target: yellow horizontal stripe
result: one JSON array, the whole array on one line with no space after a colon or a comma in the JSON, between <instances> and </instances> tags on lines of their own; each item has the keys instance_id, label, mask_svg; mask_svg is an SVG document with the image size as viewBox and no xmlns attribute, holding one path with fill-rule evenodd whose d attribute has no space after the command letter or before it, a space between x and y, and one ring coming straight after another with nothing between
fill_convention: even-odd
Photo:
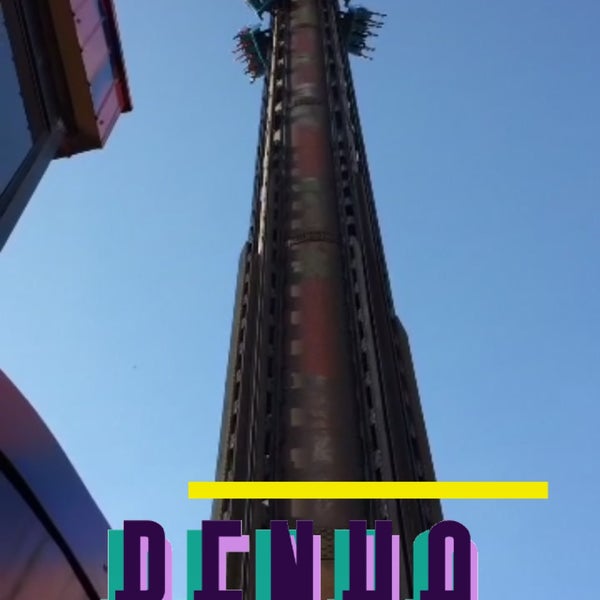
<instances>
[{"instance_id":1,"label":"yellow horizontal stripe","mask_svg":"<svg viewBox=\"0 0 600 600\"><path fill-rule=\"evenodd\" d=\"M548 482L238 482L229 481L225 482L188 482L188 498L193 499L320 499L538 499L548 499Z\"/></svg>"}]
</instances>

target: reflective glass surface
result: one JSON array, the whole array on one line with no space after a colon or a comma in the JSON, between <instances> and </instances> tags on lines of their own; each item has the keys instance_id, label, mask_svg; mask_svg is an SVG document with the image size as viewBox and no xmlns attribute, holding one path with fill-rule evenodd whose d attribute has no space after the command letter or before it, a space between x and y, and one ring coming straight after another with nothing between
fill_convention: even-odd
<instances>
[{"instance_id":1,"label":"reflective glass surface","mask_svg":"<svg viewBox=\"0 0 600 600\"><path fill-rule=\"evenodd\" d=\"M8 600L29 600L33 599L54 600L88 600L88 596L82 587L62 552L54 542L28 505L6 477L0 471L0 598Z\"/></svg>"},{"instance_id":2,"label":"reflective glass surface","mask_svg":"<svg viewBox=\"0 0 600 600\"><path fill-rule=\"evenodd\" d=\"M5 22L1 3L0 5L0 194L2 193L32 146L32 136L30 131L22 97L12 50Z\"/></svg>"},{"instance_id":3,"label":"reflective glass surface","mask_svg":"<svg viewBox=\"0 0 600 600\"><path fill-rule=\"evenodd\" d=\"M113 83L114 79L113 69L110 57L109 57L102 68L99 71L94 78L91 85L91 89L95 110L99 111L102 104Z\"/></svg>"},{"instance_id":4,"label":"reflective glass surface","mask_svg":"<svg viewBox=\"0 0 600 600\"><path fill-rule=\"evenodd\" d=\"M116 71L114 61L114 57L111 52L105 63L96 75L91 84L91 88L95 110L99 111L106 96L114 82ZM105 35L109 48L113 47L114 41L104 0L97 0L98 8L102 21Z\"/></svg>"}]
</instances>

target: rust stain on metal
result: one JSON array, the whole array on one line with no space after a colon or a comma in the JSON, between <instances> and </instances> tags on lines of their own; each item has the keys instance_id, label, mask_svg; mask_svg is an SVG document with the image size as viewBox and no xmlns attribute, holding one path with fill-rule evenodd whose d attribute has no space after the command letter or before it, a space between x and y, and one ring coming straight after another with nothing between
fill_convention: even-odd
<instances>
[{"instance_id":1,"label":"rust stain on metal","mask_svg":"<svg viewBox=\"0 0 600 600\"><path fill-rule=\"evenodd\" d=\"M302 23L295 19L292 28L291 50L292 58L301 57L301 60L293 60L291 77L292 81L292 90L299 84L319 81L321 74L320 61L316 60L319 55L320 43L319 35L317 29L312 27L298 27L298 25L317 22L313 15L306 15Z\"/></svg>"},{"instance_id":2,"label":"rust stain on metal","mask_svg":"<svg viewBox=\"0 0 600 600\"><path fill-rule=\"evenodd\" d=\"M292 127L292 144L296 152L295 163L303 177L316 177L320 178L324 174L329 161L329 157L322 130L303 127Z\"/></svg>"},{"instance_id":3,"label":"rust stain on metal","mask_svg":"<svg viewBox=\"0 0 600 600\"><path fill-rule=\"evenodd\" d=\"M298 56L318 56L318 52L317 52L319 41L316 30L311 28L304 28L306 27L293 30L291 43L292 55L295 59Z\"/></svg>"},{"instance_id":4,"label":"rust stain on metal","mask_svg":"<svg viewBox=\"0 0 600 600\"><path fill-rule=\"evenodd\" d=\"M319 71L317 62L306 57L301 61L297 62L293 65L292 74L291 74L293 85L299 85L318 81L317 76Z\"/></svg>"},{"instance_id":5,"label":"rust stain on metal","mask_svg":"<svg viewBox=\"0 0 600 600\"><path fill-rule=\"evenodd\" d=\"M300 285L301 289L299 306L301 313L301 323L300 328L303 341L303 345L306 350L301 357L302 372L308 375L320 375L328 378L336 375L339 350L337 342L339 338L337 327L339 308L337 300L337 295L328 280L318 279L304 280Z\"/></svg>"}]
</instances>

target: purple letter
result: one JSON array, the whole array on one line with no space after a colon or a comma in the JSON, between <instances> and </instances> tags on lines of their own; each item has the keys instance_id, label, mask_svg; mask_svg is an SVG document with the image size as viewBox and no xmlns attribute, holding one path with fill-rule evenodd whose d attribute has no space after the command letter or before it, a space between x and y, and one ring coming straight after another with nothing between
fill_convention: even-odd
<instances>
[{"instance_id":1,"label":"purple letter","mask_svg":"<svg viewBox=\"0 0 600 600\"><path fill-rule=\"evenodd\" d=\"M165 593L165 535L161 526L157 523L150 521L124 521L124 590L115 592L115 600L163 600ZM148 575L148 588L142 591L140 578L141 568L141 554L140 549L143 537L147 539Z\"/></svg>"},{"instance_id":2,"label":"purple letter","mask_svg":"<svg viewBox=\"0 0 600 600\"><path fill-rule=\"evenodd\" d=\"M240 537L242 533L242 521L203 521L202 526L202 589L194 591L194 600L243 600L243 594L241 590L219 590L219 539L226 537Z\"/></svg>"},{"instance_id":3,"label":"purple letter","mask_svg":"<svg viewBox=\"0 0 600 600\"><path fill-rule=\"evenodd\" d=\"M428 590L421 592L421 600L471 600L471 540L469 532L463 525L454 521L442 521L433 527L429 533L429 559ZM453 562L453 585L451 590L446 580L446 538L451 538L453 542L453 561L448 561L451 566Z\"/></svg>"},{"instance_id":4,"label":"purple letter","mask_svg":"<svg viewBox=\"0 0 600 600\"><path fill-rule=\"evenodd\" d=\"M271 599L276 600L313 600L313 548L314 550L312 521L297 521L295 552L290 535L287 521L271 521Z\"/></svg>"},{"instance_id":5,"label":"purple letter","mask_svg":"<svg viewBox=\"0 0 600 600\"><path fill-rule=\"evenodd\" d=\"M343 592L343 600L392 600L392 525L390 521L376 521L375 528L375 563L374 590L369 590L367 584L367 571L366 567L367 553L367 521L350 521L350 583L349 590Z\"/></svg>"}]
</instances>

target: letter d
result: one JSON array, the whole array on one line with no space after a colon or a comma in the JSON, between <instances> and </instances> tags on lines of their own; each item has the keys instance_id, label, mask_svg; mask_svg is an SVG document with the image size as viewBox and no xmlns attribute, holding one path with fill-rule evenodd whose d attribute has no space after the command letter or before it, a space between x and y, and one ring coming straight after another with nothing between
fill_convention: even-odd
<instances>
[{"instance_id":1,"label":"letter d","mask_svg":"<svg viewBox=\"0 0 600 600\"><path fill-rule=\"evenodd\" d=\"M163 600L165 593L165 536L163 528L157 523L150 521L124 521L124 550L123 554L124 572L124 590L115 592L115 600ZM140 578L141 568L141 538L147 538L148 542L148 584L147 589L142 589Z\"/></svg>"}]
</instances>

